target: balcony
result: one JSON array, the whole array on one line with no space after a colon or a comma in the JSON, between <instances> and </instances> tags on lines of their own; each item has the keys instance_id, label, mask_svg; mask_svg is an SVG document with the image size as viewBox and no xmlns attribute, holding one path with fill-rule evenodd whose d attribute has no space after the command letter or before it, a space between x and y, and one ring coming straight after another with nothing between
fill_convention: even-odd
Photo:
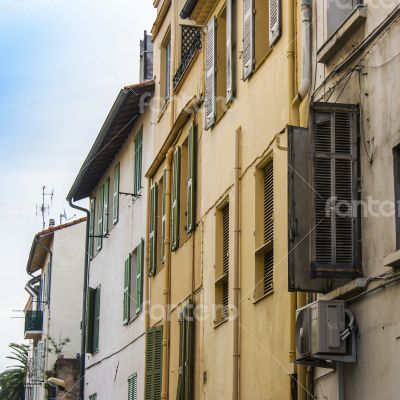
<instances>
[{"instance_id":1,"label":"balcony","mask_svg":"<svg viewBox=\"0 0 400 400\"><path fill-rule=\"evenodd\" d=\"M26 311L25 316L25 339L38 339L41 337L43 328L43 311Z\"/></svg>"},{"instance_id":2,"label":"balcony","mask_svg":"<svg viewBox=\"0 0 400 400\"><path fill-rule=\"evenodd\" d=\"M201 30L196 28L196 31L192 30L191 34L193 35L190 45L187 48L182 57L181 63L173 79L173 87L175 91L183 79L186 72L189 68L192 62L196 55L198 50L202 48L201 35Z\"/></svg>"}]
</instances>

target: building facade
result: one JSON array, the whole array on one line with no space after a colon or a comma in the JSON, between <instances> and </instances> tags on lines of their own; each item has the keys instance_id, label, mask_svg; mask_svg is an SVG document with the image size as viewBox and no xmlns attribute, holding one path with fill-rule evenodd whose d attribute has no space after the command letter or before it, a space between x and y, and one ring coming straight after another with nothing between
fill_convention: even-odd
<instances>
[{"instance_id":1,"label":"building facade","mask_svg":"<svg viewBox=\"0 0 400 400\"><path fill-rule=\"evenodd\" d=\"M82 310L83 265L85 254L84 250L86 221L85 218L57 226L52 226L40 232L34 237L27 265L27 273L32 277L26 285L26 289L30 296L25 311L25 339L30 340L29 365L26 386L26 400L45 400L49 394L47 379L57 375L57 365L62 357L64 362L70 359L70 363L79 365L77 358L80 352L80 325ZM67 384L69 388L73 393L79 376L75 376L73 380Z\"/></svg>"}]
</instances>

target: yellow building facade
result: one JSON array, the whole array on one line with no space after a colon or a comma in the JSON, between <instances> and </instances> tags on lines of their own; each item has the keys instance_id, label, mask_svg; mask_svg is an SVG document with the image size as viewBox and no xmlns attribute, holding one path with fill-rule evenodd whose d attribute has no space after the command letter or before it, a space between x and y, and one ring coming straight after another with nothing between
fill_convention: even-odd
<instances>
[{"instance_id":1,"label":"yellow building facade","mask_svg":"<svg viewBox=\"0 0 400 400\"><path fill-rule=\"evenodd\" d=\"M146 269L149 276L145 283L146 307L146 368L145 399L280 399L305 398L305 370L294 365L294 320L296 307L302 306L303 296L288 292L288 125L299 125L301 98L297 97L298 57L296 31L301 27L300 8L295 1L228 0L224 1L159 0L154 2L158 14L153 29L155 91L151 109L154 128L154 160L146 175L148 182Z\"/></svg>"}]
</instances>

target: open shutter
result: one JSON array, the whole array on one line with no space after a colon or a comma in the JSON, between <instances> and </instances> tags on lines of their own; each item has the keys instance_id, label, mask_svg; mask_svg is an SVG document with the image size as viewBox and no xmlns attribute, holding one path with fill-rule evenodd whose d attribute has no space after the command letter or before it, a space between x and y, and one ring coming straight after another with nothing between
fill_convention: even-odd
<instances>
[{"instance_id":1,"label":"open shutter","mask_svg":"<svg viewBox=\"0 0 400 400\"><path fill-rule=\"evenodd\" d=\"M195 186L196 180L196 128L195 124L192 124L189 131L188 140L188 170L187 193L187 234L191 233L195 227L195 212L196 206L195 202L196 184Z\"/></svg>"},{"instance_id":2,"label":"open shutter","mask_svg":"<svg viewBox=\"0 0 400 400\"><path fill-rule=\"evenodd\" d=\"M137 400L137 374L134 374L128 378L128 400Z\"/></svg>"},{"instance_id":3,"label":"open shutter","mask_svg":"<svg viewBox=\"0 0 400 400\"><path fill-rule=\"evenodd\" d=\"M313 162L313 225L315 229L312 235L312 272L315 277L340 278L353 279L361 273L359 254L359 221L357 210L353 210L355 202L358 198L358 177L357 148L358 110L356 106L351 106L335 104L316 104L313 109L312 120Z\"/></svg>"},{"instance_id":4,"label":"open shutter","mask_svg":"<svg viewBox=\"0 0 400 400\"><path fill-rule=\"evenodd\" d=\"M129 257L125 260L124 271L124 283L123 316L123 323L125 324L129 323L130 315L130 308L131 286L130 281L131 283L131 257Z\"/></svg>"},{"instance_id":5,"label":"open shutter","mask_svg":"<svg viewBox=\"0 0 400 400\"><path fill-rule=\"evenodd\" d=\"M93 344L94 322L95 299L96 290L92 288L88 288L87 297L87 302L86 325L86 349L87 353L92 354L93 352Z\"/></svg>"},{"instance_id":6,"label":"open shutter","mask_svg":"<svg viewBox=\"0 0 400 400\"><path fill-rule=\"evenodd\" d=\"M173 158L173 177L172 200L172 231L171 250L173 251L177 249L179 245L179 236L180 214L180 174L181 150L178 146L174 153Z\"/></svg>"},{"instance_id":7,"label":"open shutter","mask_svg":"<svg viewBox=\"0 0 400 400\"><path fill-rule=\"evenodd\" d=\"M113 203L112 207L113 211L113 224L115 224L118 222L119 214L119 194L120 174L120 165L119 163L115 166L114 170L113 189Z\"/></svg>"},{"instance_id":8,"label":"open shutter","mask_svg":"<svg viewBox=\"0 0 400 400\"><path fill-rule=\"evenodd\" d=\"M247 79L252 73L254 69L255 61L255 57L254 53L255 47L255 37L254 14L254 0L243 0L243 54L242 58L243 62L243 79Z\"/></svg>"},{"instance_id":9,"label":"open shutter","mask_svg":"<svg viewBox=\"0 0 400 400\"><path fill-rule=\"evenodd\" d=\"M150 275L154 275L156 272L157 264L156 266L157 254L156 244L157 242L157 196L158 191L157 188L157 183L154 183L151 188L150 193L151 198L150 199L150 233L149 237L150 243L150 267L149 269Z\"/></svg>"},{"instance_id":10,"label":"open shutter","mask_svg":"<svg viewBox=\"0 0 400 400\"><path fill-rule=\"evenodd\" d=\"M281 0L269 0L269 46L272 47L276 42L279 38L281 34Z\"/></svg>"},{"instance_id":11,"label":"open shutter","mask_svg":"<svg viewBox=\"0 0 400 400\"><path fill-rule=\"evenodd\" d=\"M184 400L185 380L184 374L185 362L185 332L184 309L179 316L179 363L178 380L178 384L176 400Z\"/></svg>"},{"instance_id":12,"label":"open shutter","mask_svg":"<svg viewBox=\"0 0 400 400\"><path fill-rule=\"evenodd\" d=\"M99 339L100 319L100 305L101 301L100 300L101 290L99 286L95 291L95 313L94 326L93 349L96 353L99 349Z\"/></svg>"},{"instance_id":13,"label":"open shutter","mask_svg":"<svg viewBox=\"0 0 400 400\"><path fill-rule=\"evenodd\" d=\"M161 235L161 261L163 262L165 259L165 239L166 219L166 169L164 169L163 174L162 196L162 214Z\"/></svg>"},{"instance_id":14,"label":"open shutter","mask_svg":"<svg viewBox=\"0 0 400 400\"><path fill-rule=\"evenodd\" d=\"M89 243L89 255L91 259L94 255L94 245L95 225L95 221L96 215L95 217L96 203L96 199L91 197L90 202L90 213L89 234L89 239L88 237Z\"/></svg>"},{"instance_id":15,"label":"open shutter","mask_svg":"<svg viewBox=\"0 0 400 400\"><path fill-rule=\"evenodd\" d=\"M142 310L143 288L143 275L144 253L144 241L142 238L140 245L138 246L136 256L137 256L136 265L136 313L138 313Z\"/></svg>"},{"instance_id":16,"label":"open shutter","mask_svg":"<svg viewBox=\"0 0 400 400\"><path fill-rule=\"evenodd\" d=\"M233 16L233 4L234 0L227 0L226 7L226 103L232 102L234 93L233 79L234 81L233 72L233 62L234 64L233 55L233 27L234 23Z\"/></svg>"},{"instance_id":17,"label":"open shutter","mask_svg":"<svg viewBox=\"0 0 400 400\"><path fill-rule=\"evenodd\" d=\"M137 134L134 141L135 152L134 157L135 157L134 164L134 194L139 194L141 190L142 180L142 158L143 136L143 129L141 129Z\"/></svg>"},{"instance_id":18,"label":"open shutter","mask_svg":"<svg viewBox=\"0 0 400 400\"><path fill-rule=\"evenodd\" d=\"M310 261L310 235L313 228L311 222L311 205L313 194L312 183L310 173L310 138L308 129L290 126L288 132L288 155L289 159L288 170L288 192L289 196L288 200L289 210L289 242L288 253L289 275L289 291L324 292L328 291L328 279L322 278L314 279L312 277Z\"/></svg>"},{"instance_id":19,"label":"open shutter","mask_svg":"<svg viewBox=\"0 0 400 400\"><path fill-rule=\"evenodd\" d=\"M97 231L97 251L101 250L102 246L102 242L103 224L103 215L104 195L104 185L102 185L100 190L100 194L98 210Z\"/></svg>"},{"instance_id":20,"label":"open shutter","mask_svg":"<svg viewBox=\"0 0 400 400\"><path fill-rule=\"evenodd\" d=\"M205 129L208 129L214 125L216 116L216 19L214 15L210 20L207 26L206 37L206 46L205 75L206 73L205 82Z\"/></svg>"},{"instance_id":21,"label":"open shutter","mask_svg":"<svg viewBox=\"0 0 400 400\"><path fill-rule=\"evenodd\" d=\"M110 182L110 178L108 177L105 182L104 186L103 205L103 236L104 236L108 234L108 224L109 218L108 220L109 212L109 198Z\"/></svg>"}]
</instances>

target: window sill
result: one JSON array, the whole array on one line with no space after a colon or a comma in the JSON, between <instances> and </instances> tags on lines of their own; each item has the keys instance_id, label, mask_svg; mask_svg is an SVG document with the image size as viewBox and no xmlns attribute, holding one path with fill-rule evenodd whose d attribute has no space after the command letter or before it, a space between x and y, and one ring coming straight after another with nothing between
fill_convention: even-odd
<instances>
[{"instance_id":1,"label":"window sill","mask_svg":"<svg viewBox=\"0 0 400 400\"><path fill-rule=\"evenodd\" d=\"M266 298L270 296L274 293L274 290L271 290L271 291L267 293L262 295L263 296L254 297L253 302L254 305L260 302Z\"/></svg>"},{"instance_id":2,"label":"window sill","mask_svg":"<svg viewBox=\"0 0 400 400\"><path fill-rule=\"evenodd\" d=\"M229 317L225 318L219 321L214 321L214 329L216 329L221 326L225 324L229 319L227 318Z\"/></svg>"},{"instance_id":3,"label":"window sill","mask_svg":"<svg viewBox=\"0 0 400 400\"><path fill-rule=\"evenodd\" d=\"M340 50L348 39L365 21L367 17L367 5L358 5L352 13L343 23L333 35L327 40L317 52L317 62L325 64Z\"/></svg>"},{"instance_id":4,"label":"window sill","mask_svg":"<svg viewBox=\"0 0 400 400\"><path fill-rule=\"evenodd\" d=\"M388 255L384 258L384 266L387 267L397 268L400 267L400 250L396 250L396 251Z\"/></svg>"}]
</instances>

